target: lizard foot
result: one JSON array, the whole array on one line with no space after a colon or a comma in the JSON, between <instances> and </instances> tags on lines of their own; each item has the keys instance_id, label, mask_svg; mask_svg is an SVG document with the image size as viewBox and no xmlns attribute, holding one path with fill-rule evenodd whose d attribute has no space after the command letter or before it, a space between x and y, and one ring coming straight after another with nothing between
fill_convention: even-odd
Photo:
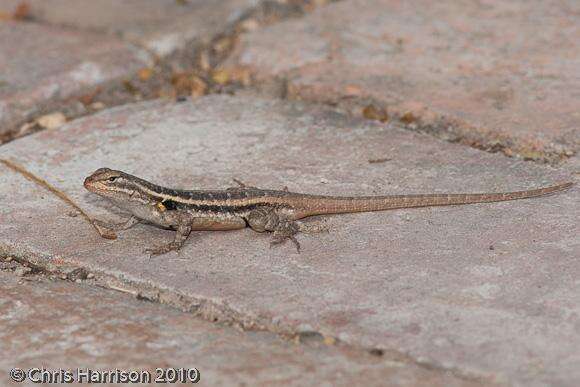
<instances>
[{"instance_id":1,"label":"lizard foot","mask_svg":"<svg viewBox=\"0 0 580 387\"><path fill-rule=\"evenodd\" d=\"M231 187L226 189L228 191L233 191L241 189L258 189L257 187L245 184L245 183L235 178L231 179L239 186L235 187Z\"/></svg>"},{"instance_id":2,"label":"lizard foot","mask_svg":"<svg viewBox=\"0 0 580 387\"><path fill-rule=\"evenodd\" d=\"M280 219L273 232L272 242L271 240L270 246L273 246L284 243L287 239L293 242L298 252L300 252L300 244L294 236L300 231L298 223L293 221L284 219Z\"/></svg>"},{"instance_id":3,"label":"lizard foot","mask_svg":"<svg viewBox=\"0 0 580 387\"><path fill-rule=\"evenodd\" d=\"M145 249L145 253L149 253L150 257L161 255L168 253L172 251L179 251L183 244L178 242L173 241L164 245L154 247Z\"/></svg>"},{"instance_id":4,"label":"lizard foot","mask_svg":"<svg viewBox=\"0 0 580 387\"><path fill-rule=\"evenodd\" d=\"M145 252L150 254L150 257L158 255L162 255L172 251L179 251L188 237L191 231L191 224L181 224L177 227L175 237L173 241L164 245L147 249L146 248Z\"/></svg>"}]
</instances>

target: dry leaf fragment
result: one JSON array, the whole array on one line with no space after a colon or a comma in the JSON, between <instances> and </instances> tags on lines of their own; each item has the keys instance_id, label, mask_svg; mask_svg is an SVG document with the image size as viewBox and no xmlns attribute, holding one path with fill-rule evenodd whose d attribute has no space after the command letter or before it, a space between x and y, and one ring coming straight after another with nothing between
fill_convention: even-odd
<instances>
[{"instance_id":1,"label":"dry leaf fragment","mask_svg":"<svg viewBox=\"0 0 580 387\"><path fill-rule=\"evenodd\" d=\"M249 86L251 83L251 74L249 69L242 67L238 67L233 69L230 71L230 77L232 81L235 81L240 83L245 86Z\"/></svg>"},{"instance_id":2,"label":"dry leaf fragment","mask_svg":"<svg viewBox=\"0 0 580 387\"><path fill-rule=\"evenodd\" d=\"M16 136L19 137L29 134L37 130L38 130L38 125L36 121L31 121L33 122L28 122L23 124L19 129Z\"/></svg>"},{"instance_id":3,"label":"dry leaf fragment","mask_svg":"<svg viewBox=\"0 0 580 387\"><path fill-rule=\"evenodd\" d=\"M387 122L389 118L388 114L385 110L381 109L378 108L371 104L371 105L366 106L363 110L363 116L368 119L375 120L377 120L381 122Z\"/></svg>"},{"instance_id":4,"label":"dry leaf fragment","mask_svg":"<svg viewBox=\"0 0 580 387\"><path fill-rule=\"evenodd\" d=\"M206 94L207 90L207 85L201 78L196 76L192 76L191 79L191 97L193 98L197 98L202 96Z\"/></svg>"},{"instance_id":5,"label":"dry leaf fragment","mask_svg":"<svg viewBox=\"0 0 580 387\"><path fill-rule=\"evenodd\" d=\"M45 129L54 129L58 128L63 125L66 121L66 116L61 112L56 112L39 117L36 121L39 126Z\"/></svg>"},{"instance_id":6,"label":"dry leaf fragment","mask_svg":"<svg viewBox=\"0 0 580 387\"><path fill-rule=\"evenodd\" d=\"M139 93L139 91L132 82L128 80L124 80L123 83L123 85L126 91L134 96L137 96Z\"/></svg>"},{"instance_id":7,"label":"dry leaf fragment","mask_svg":"<svg viewBox=\"0 0 580 387\"><path fill-rule=\"evenodd\" d=\"M336 339L333 337L329 336L325 336L323 341L325 345L331 346L336 344Z\"/></svg>"},{"instance_id":8,"label":"dry leaf fragment","mask_svg":"<svg viewBox=\"0 0 580 387\"><path fill-rule=\"evenodd\" d=\"M146 80L150 79L153 74L153 70L150 68L143 68L138 71L138 75L139 79L143 81L148 81Z\"/></svg>"},{"instance_id":9,"label":"dry leaf fragment","mask_svg":"<svg viewBox=\"0 0 580 387\"><path fill-rule=\"evenodd\" d=\"M217 70L213 72L212 76L212 80L216 83L220 85L224 85L225 84L229 81L230 77L230 75L227 71L223 70Z\"/></svg>"},{"instance_id":10,"label":"dry leaf fragment","mask_svg":"<svg viewBox=\"0 0 580 387\"><path fill-rule=\"evenodd\" d=\"M98 101L96 102L95 102L90 105L91 109L97 110L101 110L105 108L107 106L102 102Z\"/></svg>"},{"instance_id":11,"label":"dry leaf fragment","mask_svg":"<svg viewBox=\"0 0 580 387\"><path fill-rule=\"evenodd\" d=\"M412 112L405 112L400 118L401 122L402 122L407 125L412 123L416 121L417 119Z\"/></svg>"},{"instance_id":12,"label":"dry leaf fragment","mask_svg":"<svg viewBox=\"0 0 580 387\"><path fill-rule=\"evenodd\" d=\"M91 104L97 96L102 91L101 87L96 87L95 89L81 96L79 99L81 103L86 106Z\"/></svg>"},{"instance_id":13,"label":"dry leaf fragment","mask_svg":"<svg viewBox=\"0 0 580 387\"><path fill-rule=\"evenodd\" d=\"M211 66L210 59L209 55L207 51L202 51L198 59L198 66L201 70L206 72L210 70Z\"/></svg>"},{"instance_id":14,"label":"dry leaf fragment","mask_svg":"<svg viewBox=\"0 0 580 387\"><path fill-rule=\"evenodd\" d=\"M12 16L13 20L27 20L31 19L31 9L28 3L24 2L20 2L17 6Z\"/></svg>"}]
</instances>

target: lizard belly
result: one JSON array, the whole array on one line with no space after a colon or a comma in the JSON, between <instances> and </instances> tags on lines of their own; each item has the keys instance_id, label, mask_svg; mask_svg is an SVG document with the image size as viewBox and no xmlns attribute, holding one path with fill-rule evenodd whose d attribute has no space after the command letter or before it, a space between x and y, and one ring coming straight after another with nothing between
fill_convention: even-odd
<instances>
[{"instance_id":1,"label":"lizard belly","mask_svg":"<svg viewBox=\"0 0 580 387\"><path fill-rule=\"evenodd\" d=\"M219 217L201 217L193 219L191 224L192 230L228 230L241 229L246 227L246 223L244 219L240 217L229 217L225 218Z\"/></svg>"}]
</instances>

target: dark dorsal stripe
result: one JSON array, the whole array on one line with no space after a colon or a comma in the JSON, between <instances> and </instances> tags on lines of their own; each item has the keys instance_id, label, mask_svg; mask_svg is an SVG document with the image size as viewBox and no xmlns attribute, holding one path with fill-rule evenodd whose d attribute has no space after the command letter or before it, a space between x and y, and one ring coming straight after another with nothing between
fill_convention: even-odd
<instances>
[{"instance_id":1,"label":"dark dorsal stripe","mask_svg":"<svg viewBox=\"0 0 580 387\"><path fill-rule=\"evenodd\" d=\"M195 204L183 203L168 199L161 202L168 211L177 210L190 210L204 212L216 212L214 213L222 212L237 213L250 211L265 205L273 205L267 202L257 203L253 203L245 205L229 205L225 204L221 205L215 204Z\"/></svg>"}]
</instances>

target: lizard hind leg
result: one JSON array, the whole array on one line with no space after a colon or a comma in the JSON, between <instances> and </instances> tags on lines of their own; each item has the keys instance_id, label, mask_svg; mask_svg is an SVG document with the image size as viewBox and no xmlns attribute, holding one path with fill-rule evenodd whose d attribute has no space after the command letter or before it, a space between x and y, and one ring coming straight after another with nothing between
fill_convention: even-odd
<instances>
[{"instance_id":1,"label":"lizard hind leg","mask_svg":"<svg viewBox=\"0 0 580 387\"><path fill-rule=\"evenodd\" d=\"M299 253L301 247L299 241L294 237L299 231L299 227L297 223L291 220L285 220L279 223L278 227L274 230L272 239L270 245L272 246L284 243L287 239L288 240L292 241L296 248Z\"/></svg>"},{"instance_id":2,"label":"lizard hind leg","mask_svg":"<svg viewBox=\"0 0 580 387\"><path fill-rule=\"evenodd\" d=\"M295 236L300 230L299 224L286 216L277 212L273 209L265 208L259 208L252 211L246 218L246 220L251 229L258 232L263 232L267 231L273 233L273 237L270 245L272 246L284 243L287 240L292 241L296 247L297 251L300 251L300 244Z\"/></svg>"},{"instance_id":3,"label":"lizard hind leg","mask_svg":"<svg viewBox=\"0 0 580 387\"><path fill-rule=\"evenodd\" d=\"M238 185L235 187L231 187L226 189L226 191L234 191L242 189L258 189L257 187L249 185L240 180L233 178L232 180Z\"/></svg>"}]
</instances>

